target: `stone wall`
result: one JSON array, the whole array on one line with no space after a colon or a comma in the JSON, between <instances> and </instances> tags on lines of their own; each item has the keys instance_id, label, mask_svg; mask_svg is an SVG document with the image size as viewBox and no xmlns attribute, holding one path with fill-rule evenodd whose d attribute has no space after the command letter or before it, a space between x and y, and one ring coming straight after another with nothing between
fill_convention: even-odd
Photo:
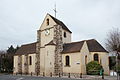
<instances>
[{"instance_id":1,"label":"stone wall","mask_svg":"<svg viewBox=\"0 0 120 80\"><path fill-rule=\"evenodd\" d=\"M55 56L54 69L54 74L57 75L60 73L62 73L62 54L61 53L63 49L62 35L62 27L59 25L55 25L54 28L54 40L53 40L56 44L55 52Z\"/></svg>"}]
</instances>

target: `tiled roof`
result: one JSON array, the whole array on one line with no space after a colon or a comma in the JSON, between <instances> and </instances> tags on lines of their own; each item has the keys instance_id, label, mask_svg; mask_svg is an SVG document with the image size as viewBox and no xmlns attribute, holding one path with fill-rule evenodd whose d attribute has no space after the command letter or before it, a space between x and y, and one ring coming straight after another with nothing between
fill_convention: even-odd
<instances>
[{"instance_id":1,"label":"tiled roof","mask_svg":"<svg viewBox=\"0 0 120 80\"><path fill-rule=\"evenodd\" d=\"M62 53L69 53L76 52L80 52L81 49L83 45L84 41L79 41L81 42L75 42L64 44Z\"/></svg>"},{"instance_id":2,"label":"tiled roof","mask_svg":"<svg viewBox=\"0 0 120 80\"><path fill-rule=\"evenodd\" d=\"M84 41L70 43L64 44L62 53L69 53L80 52L80 51L82 47L84 42L86 41L86 42L88 46L89 52L108 52L94 39L90 39L92 40L82 40Z\"/></svg>"},{"instance_id":3,"label":"tiled roof","mask_svg":"<svg viewBox=\"0 0 120 80\"><path fill-rule=\"evenodd\" d=\"M36 43L38 42L33 43L24 45L23 45L19 48L15 54L29 54L36 53Z\"/></svg>"},{"instance_id":4,"label":"tiled roof","mask_svg":"<svg viewBox=\"0 0 120 80\"><path fill-rule=\"evenodd\" d=\"M63 22L57 19L49 14L49 15L57 24L62 26L63 29L71 33L72 33Z\"/></svg>"},{"instance_id":5,"label":"tiled roof","mask_svg":"<svg viewBox=\"0 0 120 80\"><path fill-rule=\"evenodd\" d=\"M107 52L102 46L102 45L98 43L95 39L93 39L85 41L87 42L88 48L90 52Z\"/></svg>"},{"instance_id":6,"label":"tiled roof","mask_svg":"<svg viewBox=\"0 0 120 80\"><path fill-rule=\"evenodd\" d=\"M108 52L94 39L90 39L92 40L85 40L77 42L67 43L63 45L63 49L62 53L69 53L80 52L81 49L85 41L86 41L88 48L89 52ZM24 45L23 45L19 48L15 54L29 54L36 53L36 43L38 42L33 43ZM54 45L56 44L52 41L54 40L51 41L47 44L45 45Z\"/></svg>"}]
</instances>

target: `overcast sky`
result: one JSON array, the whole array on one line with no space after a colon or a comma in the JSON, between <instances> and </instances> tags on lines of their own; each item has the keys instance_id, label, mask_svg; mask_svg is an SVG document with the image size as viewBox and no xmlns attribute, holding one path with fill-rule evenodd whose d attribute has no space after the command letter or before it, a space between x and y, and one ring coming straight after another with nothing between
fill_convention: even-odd
<instances>
[{"instance_id":1,"label":"overcast sky","mask_svg":"<svg viewBox=\"0 0 120 80\"><path fill-rule=\"evenodd\" d=\"M78 41L86 39L91 39L93 38L97 40L103 45L104 45L105 39L108 31L115 27L119 28L120 26L120 0L58 0L60 1L56 0L0 0L0 49L7 49L10 45L14 45L14 46L34 42L36 41L36 37L37 37L36 33L40 26L46 14L49 13L54 16L54 10L53 12L55 2L56 2L57 8L57 18L65 23L72 32L72 41Z\"/></svg>"}]
</instances>

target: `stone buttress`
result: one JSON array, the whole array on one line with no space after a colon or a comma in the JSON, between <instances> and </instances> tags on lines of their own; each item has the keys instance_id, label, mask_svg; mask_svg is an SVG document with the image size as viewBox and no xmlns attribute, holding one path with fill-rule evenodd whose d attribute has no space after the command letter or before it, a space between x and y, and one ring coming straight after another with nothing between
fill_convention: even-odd
<instances>
[{"instance_id":1,"label":"stone buttress","mask_svg":"<svg viewBox=\"0 0 120 80\"><path fill-rule=\"evenodd\" d=\"M25 55L24 68L24 73L27 74L29 73L28 60L28 55Z\"/></svg>"},{"instance_id":2,"label":"stone buttress","mask_svg":"<svg viewBox=\"0 0 120 80\"><path fill-rule=\"evenodd\" d=\"M36 58L35 69L35 73L36 75L40 75L40 36L41 34L39 29L37 32L37 38L36 51Z\"/></svg>"},{"instance_id":3,"label":"stone buttress","mask_svg":"<svg viewBox=\"0 0 120 80\"><path fill-rule=\"evenodd\" d=\"M18 73L22 73L22 56L20 54L18 57Z\"/></svg>"},{"instance_id":4,"label":"stone buttress","mask_svg":"<svg viewBox=\"0 0 120 80\"><path fill-rule=\"evenodd\" d=\"M54 69L54 74L57 75L60 73L62 73L62 57L61 53L63 49L62 35L62 27L59 25L55 25L54 28L54 40L52 40L56 43L55 52L55 56Z\"/></svg>"}]
</instances>

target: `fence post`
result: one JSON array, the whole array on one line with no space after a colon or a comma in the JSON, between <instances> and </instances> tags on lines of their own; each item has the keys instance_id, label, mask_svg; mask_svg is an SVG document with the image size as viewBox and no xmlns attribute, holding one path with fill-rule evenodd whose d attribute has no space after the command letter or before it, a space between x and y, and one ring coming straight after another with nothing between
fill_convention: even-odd
<instances>
[{"instance_id":1,"label":"fence post","mask_svg":"<svg viewBox=\"0 0 120 80\"><path fill-rule=\"evenodd\" d=\"M68 73L68 78L70 78L70 73Z\"/></svg>"},{"instance_id":2,"label":"fence post","mask_svg":"<svg viewBox=\"0 0 120 80\"><path fill-rule=\"evenodd\" d=\"M80 73L80 78L82 78L82 73Z\"/></svg>"},{"instance_id":3,"label":"fence post","mask_svg":"<svg viewBox=\"0 0 120 80\"><path fill-rule=\"evenodd\" d=\"M31 75L32 77L32 73L31 71Z\"/></svg>"}]
</instances>

